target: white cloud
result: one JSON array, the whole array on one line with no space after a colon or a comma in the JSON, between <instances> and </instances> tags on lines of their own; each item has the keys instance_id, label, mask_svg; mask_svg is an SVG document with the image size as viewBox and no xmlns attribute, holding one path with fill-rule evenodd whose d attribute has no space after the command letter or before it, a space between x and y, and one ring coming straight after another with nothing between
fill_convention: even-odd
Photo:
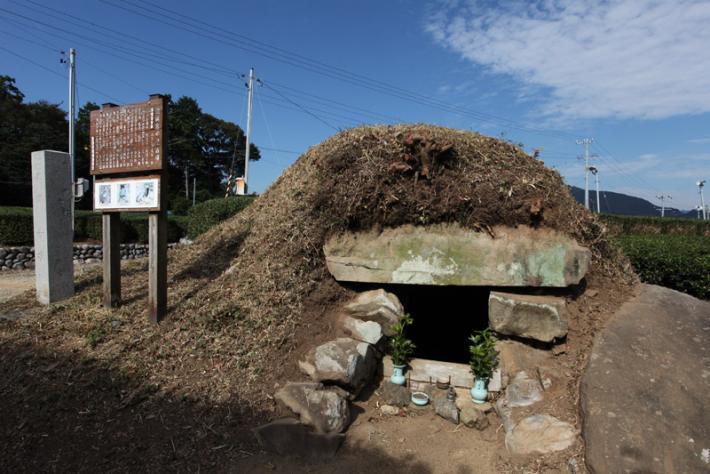
<instances>
[{"instance_id":1,"label":"white cloud","mask_svg":"<svg viewBox=\"0 0 710 474\"><path fill-rule=\"evenodd\" d=\"M536 86L546 98L539 111L548 117L561 119L626 118L654 119L686 114L710 112L710 0L638 0L616 1L572 0L545 0L534 2L519 0L496 3L471 0L466 2L447 1L439 3L426 26L435 40L491 72L510 75L518 80L522 90Z\"/></svg>"},{"instance_id":2,"label":"white cloud","mask_svg":"<svg viewBox=\"0 0 710 474\"><path fill-rule=\"evenodd\" d=\"M695 144L706 144L710 143L710 137L706 137L702 138L689 139L688 142L688 143Z\"/></svg>"}]
</instances>

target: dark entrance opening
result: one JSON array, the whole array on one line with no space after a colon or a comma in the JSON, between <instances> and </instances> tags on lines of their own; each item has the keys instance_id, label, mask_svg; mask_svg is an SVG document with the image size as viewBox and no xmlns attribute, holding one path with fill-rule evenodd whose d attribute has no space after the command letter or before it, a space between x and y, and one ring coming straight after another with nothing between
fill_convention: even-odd
<instances>
[{"instance_id":1,"label":"dark entrance opening","mask_svg":"<svg viewBox=\"0 0 710 474\"><path fill-rule=\"evenodd\" d=\"M414 357L448 362L469 363L469 338L473 331L485 329L488 325L488 299L491 288L485 287L438 286L421 285L381 284L357 284L359 291L381 288L396 295L402 303L405 312L410 314L414 321L412 326L408 328L407 335L416 345Z\"/></svg>"}]
</instances>

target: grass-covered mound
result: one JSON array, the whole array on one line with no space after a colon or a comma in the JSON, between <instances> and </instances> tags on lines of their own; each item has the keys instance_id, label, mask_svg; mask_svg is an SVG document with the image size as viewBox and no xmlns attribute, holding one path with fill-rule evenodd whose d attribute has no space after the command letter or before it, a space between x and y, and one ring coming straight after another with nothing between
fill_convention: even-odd
<instances>
[{"instance_id":1,"label":"grass-covered mound","mask_svg":"<svg viewBox=\"0 0 710 474\"><path fill-rule=\"evenodd\" d=\"M586 283L600 294L594 304L583 298L571 302L568 343L586 351L602 313L620 303L633 277L624 257L607 241L603 225L574 201L559 174L511 144L470 132L423 125L360 127L342 132L307 151L261 196L246 209L198 238L191 247L170 254L169 279L169 317L157 327L148 323L145 316L147 276L144 264L132 263L124 273L124 307L111 311L101 308L100 272L85 276L78 295L66 303L36 310L38 315L15 322L0 324L0 344L51 347L55 351L91 358L133 380L137 386L150 386L150 397L187 398L226 408L230 416L253 422L271 416L274 383L299 377L295 362L304 351L333 334L328 311L349 294L328 275L322 248L327 237L337 231L454 222L481 232L492 232L493 225L529 225L553 228L572 236L592 250L594 262ZM571 365L584 358L570 349ZM10 306L27 308L29 297Z\"/></svg>"}]
</instances>

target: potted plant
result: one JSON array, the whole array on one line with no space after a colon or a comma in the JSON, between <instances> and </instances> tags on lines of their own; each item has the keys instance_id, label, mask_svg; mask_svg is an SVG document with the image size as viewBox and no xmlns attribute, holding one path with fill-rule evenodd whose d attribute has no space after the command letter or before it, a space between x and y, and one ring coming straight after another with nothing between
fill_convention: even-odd
<instances>
[{"instance_id":1,"label":"potted plant","mask_svg":"<svg viewBox=\"0 0 710 474\"><path fill-rule=\"evenodd\" d=\"M404 371L407 363L415 348L414 343L405 336L405 329L414 322L409 314L406 314L392 327L394 334L390 339L390 349L393 365L393 372L390 379L391 382L398 385L404 385L406 380L404 375Z\"/></svg>"},{"instance_id":2,"label":"potted plant","mask_svg":"<svg viewBox=\"0 0 710 474\"><path fill-rule=\"evenodd\" d=\"M474 384L471 390L471 395L474 403L485 403L488 394L487 385L490 378L498 363L498 353L495 347L496 340L489 327L484 330L475 332L470 336L471 345L469 346L470 356L470 365L471 371L474 376Z\"/></svg>"}]
</instances>

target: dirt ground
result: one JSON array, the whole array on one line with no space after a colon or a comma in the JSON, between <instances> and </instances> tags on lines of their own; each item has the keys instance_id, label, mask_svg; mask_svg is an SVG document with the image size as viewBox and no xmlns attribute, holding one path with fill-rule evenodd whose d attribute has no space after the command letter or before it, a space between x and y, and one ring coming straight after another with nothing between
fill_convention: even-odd
<instances>
[{"instance_id":1,"label":"dirt ground","mask_svg":"<svg viewBox=\"0 0 710 474\"><path fill-rule=\"evenodd\" d=\"M13 271L6 271L0 272L0 303L3 303L13 297L33 288L35 284L35 275L33 270L17 270Z\"/></svg>"}]
</instances>

